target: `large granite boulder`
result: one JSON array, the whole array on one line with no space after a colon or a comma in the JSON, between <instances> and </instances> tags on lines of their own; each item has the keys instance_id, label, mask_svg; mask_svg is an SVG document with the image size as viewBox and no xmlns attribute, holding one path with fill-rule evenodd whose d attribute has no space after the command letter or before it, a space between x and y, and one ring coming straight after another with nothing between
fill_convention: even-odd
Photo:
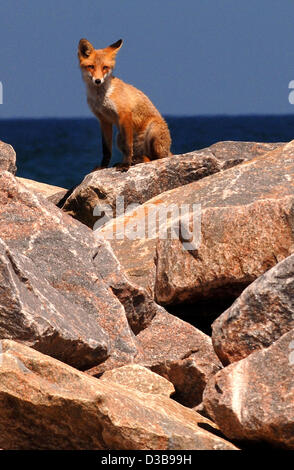
<instances>
[{"instance_id":1,"label":"large granite boulder","mask_svg":"<svg viewBox=\"0 0 294 470\"><path fill-rule=\"evenodd\" d=\"M199 403L207 379L221 366L212 348L211 340L195 328L168 314L149 297L146 290L128 279L112 251L110 244L102 238L95 238L91 230L62 212L43 198L27 189L8 173L1 173L0 178L0 232L9 252L13 253L14 265L22 263L15 288L13 284L13 272L10 266L10 277L6 274L10 287L10 298L2 300L3 323L5 323L4 312L8 305L11 309L11 319L14 326L10 325L8 331L4 329L2 337L23 340L27 332L25 343L83 369L94 366L95 375L99 376L106 371L131 363L146 365L174 383L179 399L186 403ZM170 338L177 327L181 340L170 352ZM31 318L30 330L25 330L22 336L19 332L19 325L23 322L28 323ZM159 356L150 357L150 350L157 344ZM159 340L160 328L156 327L161 321L163 334ZM14 295L17 299L17 305L10 306ZM50 333L54 340L49 341ZM38 286L38 277L42 281ZM79 345L80 351L75 350ZM149 335L148 341L144 340Z\"/></svg>"},{"instance_id":2,"label":"large granite boulder","mask_svg":"<svg viewBox=\"0 0 294 470\"><path fill-rule=\"evenodd\" d=\"M284 334L294 328L294 255L291 255L268 271L247 287L236 300L231 307L215 320L212 326L213 332L212 337L214 348L222 362L226 364L242 359L257 350L269 346Z\"/></svg>"},{"instance_id":3,"label":"large granite boulder","mask_svg":"<svg viewBox=\"0 0 294 470\"><path fill-rule=\"evenodd\" d=\"M100 216L99 212L104 212L105 203L113 210L113 215L120 210L117 206L118 197L123 197L125 206L135 203L141 204L163 192L195 181L235 165L245 160L252 159L284 144L275 144L243 142L229 142L219 142L205 149L181 155L177 155L148 163L134 165L125 173L118 172L115 168L94 171L85 177L82 183L68 193L60 203L64 211L93 229Z\"/></svg>"},{"instance_id":4,"label":"large granite boulder","mask_svg":"<svg viewBox=\"0 0 294 470\"><path fill-rule=\"evenodd\" d=\"M202 399L203 392L208 381L222 366L214 351L210 337L188 323L176 317L169 314L163 309L157 313L148 327L141 331L137 336L137 343L140 348L141 353L136 357L135 361L166 378L174 385L176 392L174 398L186 406L193 407L200 403Z\"/></svg>"},{"instance_id":5,"label":"large granite boulder","mask_svg":"<svg viewBox=\"0 0 294 470\"><path fill-rule=\"evenodd\" d=\"M67 303L69 311L62 312L63 316L60 321L67 321L71 314L70 305L73 304L72 312L73 318L72 329L77 328L73 326L75 316L80 316L80 328L84 323L84 336L88 336L88 342L99 337L99 331L103 342L103 357L98 354L96 364L105 359L105 344L108 343L107 360L113 359L117 365L128 364L137 353L134 335L128 323L123 306L110 288L103 280L92 260L96 254L96 241L91 230L70 217L41 196L28 190L8 172L1 172L0 177L0 231L2 239L13 253L16 260L19 254L29 259L35 266L35 276L44 281L44 291L48 282L52 289L46 291L48 295L47 299L53 304L58 301L52 299L53 293L64 298L64 308ZM55 311L48 306L48 314L52 322L57 321L59 310ZM27 298L27 291L22 290L20 296L26 296L18 300L25 305ZM35 283L30 276L32 268L28 266L28 283ZM56 343L52 348L52 354L55 355ZM96 329L89 333L96 323ZM46 352L50 355L49 344ZM93 351L91 360L93 364Z\"/></svg>"},{"instance_id":6,"label":"large granite boulder","mask_svg":"<svg viewBox=\"0 0 294 470\"><path fill-rule=\"evenodd\" d=\"M0 415L0 445L1 449L60 450L153 450L202 450L236 450L235 446L218 435L218 428L209 420L162 395L139 392L119 384L95 379L59 361L21 344L8 340L1 340L0 345Z\"/></svg>"},{"instance_id":7,"label":"large granite boulder","mask_svg":"<svg viewBox=\"0 0 294 470\"><path fill-rule=\"evenodd\" d=\"M67 299L51 286L44 276L44 272L37 268L31 260L10 248L0 239L0 338L15 339L44 353L48 354L76 367L85 368L103 361L108 357L108 336L100 326L95 317L87 314L85 310Z\"/></svg>"},{"instance_id":8,"label":"large granite boulder","mask_svg":"<svg viewBox=\"0 0 294 470\"><path fill-rule=\"evenodd\" d=\"M63 197L67 194L68 190L60 187L48 184L35 181L27 178L17 177L17 180L24 185L27 189L43 196L50 201L57 205Z\"/></svg>"},{"instance_id":9,"label":"large granite boulder","mask_svg":"<svg viewBox=\"0 0 294 470\"><path fill-rule=\"evenodd\" d=\"M272 143L254 142L232 141L221 141L214 144L204 150L209 150L222 164L223 169L227 169L231 167L235 166L240 163L251 160L262 155L278 148L282 147L287 143Z\"/></svg>"},{"instance_id":10,"label":"large granite boulder","mask_svg":"<svg viewBox=\"0 0 294 470\"><path fill-rule=\"evenodd\" d=\"M109 222L95 233L108 239L116 255L130 278L143 287L161 304L170 304L219 297L238 296L242 290L267 270L294 252L294 141L251 160L203 179L163 193L123 216ZM178 229L179 233L174 239L161 230L165 227ZM171 213L165 224L155 225L164 210ZM181 207L189 207L188 217L178 212ZM195 229L191 239L189 232L190 226L194 223Z\"/></svg>"},{"instance_id":11,"label":"large granite boulder","mask_svg":"<svg viewBox=\"0 0 294 470\"><path fill-rule=\"evenodd\" d=\"M0 140L0 171L8 171L15 175L16 172L16 154L12 146L8 144L7 144Z\"/></svg>"},{"instance_id":12,"label":"large granite boulder","mask_svg":"<svg viewBox=\"0 0 294 470\"><path fill-rule=\"evenodd\" d=\"M171 382L170 382L161 376L138 364L132 364L113 369L105 372L100 379L101 381L114 382L120 384L128 388L136 390L141 392L170 397L175 391L174 387Z\"/></svg>"},{"instance_id":13,"label":"large granite boulder","mask_svg":"<svg viewBox=\"0 0 294 470\"><path fill-rule=\"evenodd\" d=\"M217 423L224 434L230 439L265 442L287 449L294 449L294 330L290 330L268 348L254 352L247 357L224 368L211 378L204 392L204 407L212 419Z\"/></svg>"},{"instance_id":14,"label":"large granite boulder","mask_svg":"<svg viewBox=\"0 0 294 470\"><path fill-rule=\"evenodd\" d=\"M134 362L149 369L170 381L174 386L176 392L174 396L175 399L186 406L193 407L201 402L204 389L208 381L222 366L213 349L211 338L188 323L168 313L162 308L158 307L158 311L148 327L139 332L136 337L136 344L138 349L138 353L134 360ZM105 369L105 362L88 370L88 374L99 377ZM112 365L112 368L117 366Z\"/></svg>"}]
</instances>

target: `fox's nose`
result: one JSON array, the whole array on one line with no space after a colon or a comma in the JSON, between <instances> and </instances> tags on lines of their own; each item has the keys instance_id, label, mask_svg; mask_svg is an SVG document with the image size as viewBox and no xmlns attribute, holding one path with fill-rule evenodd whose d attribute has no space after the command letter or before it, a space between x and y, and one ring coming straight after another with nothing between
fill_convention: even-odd
<instances>
[{"instance_id":1,"label":"fox's nose","mask_svg":"<svg viewBox=\"0 0 294 470\"><path fill-rule=\"evenodd\" d=\"M97 78L96 80L95 78L95 83L98 84L102 83L101 82L101 79Z\"/></svg>"}]
</instances>

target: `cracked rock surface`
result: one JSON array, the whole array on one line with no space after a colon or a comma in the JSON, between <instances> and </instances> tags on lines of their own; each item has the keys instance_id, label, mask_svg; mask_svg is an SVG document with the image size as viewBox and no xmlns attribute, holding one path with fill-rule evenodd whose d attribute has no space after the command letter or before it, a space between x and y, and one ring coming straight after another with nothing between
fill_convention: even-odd
<instances>
[{"instance_id":1,"label":"cracked rock surface","mask_svg":"<svg viewBox=\"0 0 294 470\"><path fill-rule=\"evenodd\" d=\"M125 173L118 172L115 168L104 169L95 171L86 176L80 185L68 192L61 204L63 210L93 229L98 220L98 212L103 210L105 204L109 205L115 216L117 197L123 197L126 207L132 203L141 204L161 193L198 180L263 154L273 149L282 147L283 143L260 143L227 141L217 143L207 148L185 154L169 157L146 164L138 164L133 166Z\"/></svg>"},{"instance_id":2,"label":"cracked rock surface","mask_svg":"<svg viewBox=\"0 0 294 470\"><path fill-rule=\"evenodd\" d=\"M5 449L88 450L92 449L109 450L113 449L126 450L173 450L177 449L236 450L235 446L223 438L218 436L218 428L214 423L164 396L136 391L119 384L95 379L63 363L21 344L7 340L0 341L2 366L0 368L0 446ZM22 418L15 420L15 409Z\"/></svg>"},{"instance_id":3,"label":"cracked rock surface","mask_svg":"<svg viewBox=\"0 0 294 470\"><path fill-rule=\"evenodd\" d=\"M107 223L99 232L110 241L113 250L128 275L134 282L147 289L157 302L163 305L220 297L237 296L256 278L294 252L294 141L253 159L203 179L163 193L153 198L127 214ZM180 212L170 210L167 227L179 227L186 230L195 222L191 240L200 241L186 250L183 245L186 239L165 237L156 224L156 208L169 210L174 205L179 206L183 204L188 205L190 212L188 218L183 218ZM137 238L133 235L144 227L145 238L141 236ZM116 238L117 233L121 238Z\"/></svg>"}]
</instances>

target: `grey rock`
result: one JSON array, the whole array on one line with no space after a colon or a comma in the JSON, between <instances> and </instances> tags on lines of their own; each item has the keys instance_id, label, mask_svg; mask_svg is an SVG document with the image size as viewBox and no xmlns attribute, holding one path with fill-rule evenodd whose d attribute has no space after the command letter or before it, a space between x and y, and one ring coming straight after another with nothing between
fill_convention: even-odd
<instances>
[{"instance_id":1,"label":"grey rock","mask_svg":"<svg viewBox=\"0 0 294 470\"><path fill-rule=\"evenodd\" d=\"M246 288L229 309L217 318L212 325L212 341L216 352L223 363L227 364L244 358L253 352L271 345L285 333L294 328L294 255L291 255L273 267Z\"/></svg>"}]
</instances>

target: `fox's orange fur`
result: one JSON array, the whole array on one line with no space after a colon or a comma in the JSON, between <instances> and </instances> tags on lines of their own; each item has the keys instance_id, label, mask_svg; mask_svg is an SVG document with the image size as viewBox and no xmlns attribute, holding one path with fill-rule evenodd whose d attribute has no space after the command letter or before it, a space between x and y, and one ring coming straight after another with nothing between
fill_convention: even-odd
<instances>
[{"instance_id":1,"label":"fox's orange fur","mask_svg":"<svg viewBox=\"0 0 294 470\"><path fill-rule=\"evenodd\" d=\"M122 44L122 39L104 49L95 50L91 43L85 39L80 39L78 53L82 74L87 90L87 99L89 106L94 114L99 120L101 125L103 149L103 158L101 167L108 167L112 152L112 139L113 125L117 125L118 131L117 144L123 155L123 162L116 167L122 170L127 170L130 165L170 156L171 139L167 124L158 111L146 95L139 90L112 75L115 64L116 55Z\"/></svg>"}]
</instances>

